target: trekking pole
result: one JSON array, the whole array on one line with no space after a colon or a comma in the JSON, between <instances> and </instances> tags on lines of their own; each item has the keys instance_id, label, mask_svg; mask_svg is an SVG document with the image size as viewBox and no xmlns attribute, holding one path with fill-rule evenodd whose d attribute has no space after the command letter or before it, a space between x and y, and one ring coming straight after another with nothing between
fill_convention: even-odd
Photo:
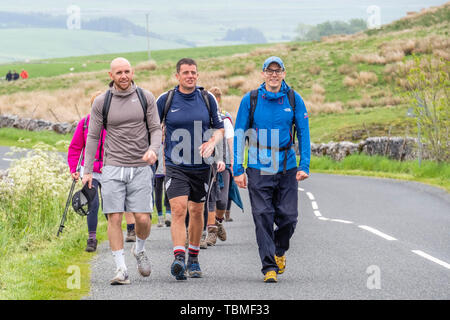
<instances>
[{"instance_id":1,"label":"trekking pole","mask_svg":"<svg viewBox=\"0 0 450 320\"><path fill-rule=\"evenodd\" d=\"M212 163L210 166L210 175L208 183L208 191L206 200L206 204L209 203L210 194L211 194L212 185L215 179L216 173L216 169L215 171L214 167Z\"/></svg>"},{"instance_id":2,"label":"trekking pole","mask_svg":"<svg viewBox=\"0 0 450 320\"><path fill-rule=\"evenodd\" d=\"M65 223L67 213L71 200L75 185L77 181L75 180L73 180L68 197L66 203L65 209L60 223L59 229L57 233L57 237L59 237L59 234L62 233L64 227L64 221ZM76 172L79 172L80 171L81 163L83 157L83 153L84 149L82 149L80 155L76 170Z\"/></svg>"}]
</instances>

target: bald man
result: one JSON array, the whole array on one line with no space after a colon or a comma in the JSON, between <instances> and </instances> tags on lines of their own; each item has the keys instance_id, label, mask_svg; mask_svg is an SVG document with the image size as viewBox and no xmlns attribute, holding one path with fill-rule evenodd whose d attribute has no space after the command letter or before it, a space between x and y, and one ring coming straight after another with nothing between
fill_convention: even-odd
<instances>
[{"instance_id":1,"label":"bald man","mask_svg":"<svg viewBox=\"0 0 450 320\"><path fill-rule=\"evenodd\" d=\"M93 164L103 122L103 110L106 98L111 93L110 107L107 116L107 134L104 147L104 154L102 174L102 211L108 218L108 238L116 266L116 273L110 283L114 285L129 284L130 282L123 252L123 235L121 225L123 212L133 212L135 219L136 243L132 250L137 262L137 267L140 274L145 277L149 276L151 272L150 262L145 252L145 240L149 237L151 226L152 198L152 170L150 166L156 162L162 136L160 121L153 94L137 87L133 80L134 72L129 61L124 58L116 58L111 63L109 74L111 80L108 90L95 99L92 108L86 147L85 171L83 178L83 184L88 183L91 187ZM147 101L147 107L146 114L138 96L138 89Z\"/></svg>"}]
</instances>

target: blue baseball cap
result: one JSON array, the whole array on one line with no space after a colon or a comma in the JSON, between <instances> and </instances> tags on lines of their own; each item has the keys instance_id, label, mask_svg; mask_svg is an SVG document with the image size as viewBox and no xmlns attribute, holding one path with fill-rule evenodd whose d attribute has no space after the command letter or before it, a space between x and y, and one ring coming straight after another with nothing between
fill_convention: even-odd
<instances>
[{"instance_id":1,"label":"blue baseball cap","mask_svg":"<svg viewBox=\"0 0 450 320\"><path fill-rule=\"evenodd\" d=\"M274 56L273 56L266 59L263 65L263 71L272 63L274 62L278 64L284 71L285 69L284 64L280 57Z\"/></svg>"}]
</instances>

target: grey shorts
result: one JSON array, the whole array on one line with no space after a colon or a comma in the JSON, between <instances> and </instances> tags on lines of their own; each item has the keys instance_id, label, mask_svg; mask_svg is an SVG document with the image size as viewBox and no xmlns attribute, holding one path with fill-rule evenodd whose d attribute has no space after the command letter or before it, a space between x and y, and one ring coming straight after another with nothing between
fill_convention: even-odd
<instances>
[{"instance_id":1,"label":"grey shorts","mask_svg":"<svg viewBox=\"0 0 450 320\"><path fill-rule=\"evenodd\" d=\"M102 186L101 190L103 203L103 214L114 213L128 212L141 213L149 213L153 211L152 190L152 177L153 173L150 166L138 167L128 167L104 166L102 170Z\"/></svg>"}]
</instances>

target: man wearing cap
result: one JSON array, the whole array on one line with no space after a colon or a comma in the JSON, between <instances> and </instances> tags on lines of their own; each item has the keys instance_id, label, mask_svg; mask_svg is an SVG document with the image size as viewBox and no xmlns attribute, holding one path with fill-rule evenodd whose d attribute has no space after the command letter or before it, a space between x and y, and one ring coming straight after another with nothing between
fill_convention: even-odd
<instances>
[{"instance_id":1,"label":"man wearing cap","mask_svg":"<svg viewBox=\"0 0 450 320\"><path fill-rule=\"evenodd\" d=\"M262 264L262 272L265 276L263 282L277 282L277 275L284 272L286 265L286 257L285 253L289 248L289 242L294 232L297 223L298 213L298 182L308 178L309 174L310 152L310 145L308 115L304 102L300 95L288 86L284 80L286 75L284 63L279 57L270 57L263 63L262 76L264 81L259 88L246 94L241 101L236 120L234 144L234 160L233 171L236 184L241 188L247 188L247 181L259 252ZM246 137L249 141L248 161L246 173L243 166L244 158L244 148ZM294 146L295 132L299 143L300 162L298 167Z\"/></svg>"}]
</instances>

